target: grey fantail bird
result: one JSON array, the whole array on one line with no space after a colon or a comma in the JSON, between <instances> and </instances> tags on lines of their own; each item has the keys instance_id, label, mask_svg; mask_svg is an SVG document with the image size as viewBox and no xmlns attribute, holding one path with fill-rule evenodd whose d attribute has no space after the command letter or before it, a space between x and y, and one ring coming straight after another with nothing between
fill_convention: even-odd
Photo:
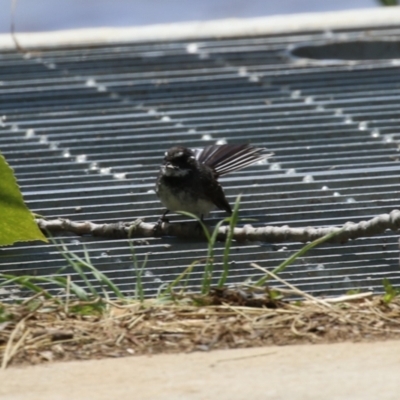
<instances>
[{"instance_id":1,"label":"grey fantail bird","mask_svg":"<svg viewBox=\"0 0 400 400\"><path fill-rule=\"evenodd\" d=\"M256 148L246 144L235 145L227 144L223 145L212 145L200 150L193 150L179 146L169 149L165 154L164 162L161 167L156 184L156 193L162 203L167 209L159 220L166 221L166 214L171 211L186 211L203 218L216 208L224 210L231 215L232 210L226 198L222 187L218 181L219 177L246 167L250 165L263 160L272 155L272 153L264 154L264 148Z\"/></svg>"}]
</instances>

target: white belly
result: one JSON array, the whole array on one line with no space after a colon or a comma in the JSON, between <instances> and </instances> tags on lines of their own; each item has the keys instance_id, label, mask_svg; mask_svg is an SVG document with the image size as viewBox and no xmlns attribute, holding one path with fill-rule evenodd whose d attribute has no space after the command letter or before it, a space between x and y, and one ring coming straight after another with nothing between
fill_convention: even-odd
<instances>
[{"instance_id":1,"label":"white belly","mask_svg":"<svg viewBox=\"0 0 400 400\"><path fill-rule=\"evenodd\" d=\"M212 202L202 199L196 198L188 194L183 194L177 196L170 191L168 187L163 186L159 188L158 195L162 204L170 211L184 211L189 212L196 215L200 217L201 215L206 216L213 210L217 207Z\"/></svg>"}]
</instances>

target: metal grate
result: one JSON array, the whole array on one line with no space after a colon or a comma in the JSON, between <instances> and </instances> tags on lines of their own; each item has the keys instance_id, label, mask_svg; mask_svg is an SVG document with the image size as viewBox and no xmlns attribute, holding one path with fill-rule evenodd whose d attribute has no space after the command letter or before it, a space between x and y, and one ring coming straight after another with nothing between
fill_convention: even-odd
<instances>
[{"instance_id":1,"label":"metal grate","mask_svg":"<svg viewBox=\"0 0 400 400\"><path fill-rule=\"evenodd\" d=\"M266 165L256 165L222 179L230 203L242 192L241 216L256 219L255 225L327 226L360 221L399 207L400 79L399 63L391 60L327 61L292 58L287 50L300 44L320 44L336 38L358 40L364 37L364 30L343 31L224 39L93 46L44 50L30 57L7 51L0 52L0 109L3 116L0 131L0 150L14 169L26 201L33 211L48 218L62 217L103 222L129 221L140 217L154 222L163 211L153 191L154 182L164 151L173 144L181 143L190 147L200 147L220 141L235 143L247 142L273 150L275 155ZM326 245L316 249L282 273L282 277L301 288L316 295L342 294L350 289L382 290L382 278L387 277L395 284L400 284L397 235L388 233L340 245ZM149 255L144 278L146 294L153 295L163 283L172 281L185 267L206 255L205 244L169 238L152 238L135 245L139 260ZM130 296L134 290L136 277L127 240L106 240L68 235L61 238L71 251L82 255L84 243L96 267L107 274ZM55 246L40 244L19 244L0 249L0 271L18 274L50 275L66 265ZM253 261L271 269L302 246L298 242L281 245L255 243L233 245L230 284L261 275L248 265ZM385 37L400 38L400 28L368 29L368 35L378 40ZM198 265L189 283L195 289L202 274L202 265ZM80 282L71 269L66 268L58 272ZM225 213L217 212L213 216L220 219ZM217 256L221 255L223 246L218 246Z\"/></svg>"}]
</instances>

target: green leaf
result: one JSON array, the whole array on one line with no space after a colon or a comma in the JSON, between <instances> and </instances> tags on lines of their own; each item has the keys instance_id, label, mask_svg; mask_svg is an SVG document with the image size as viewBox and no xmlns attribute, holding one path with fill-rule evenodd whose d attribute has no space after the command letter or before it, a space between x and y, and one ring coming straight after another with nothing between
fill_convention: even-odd
<instances>
[{"instance_id":1,"label":"green leaf","mask_svg":"<svg viewBox=\"0 0 400 400\"><path fill-rule=\"evenodd\" d=\"M47 242L47 240L38 227L31 212L26 206L24 202L12 170L0 153L0 246L9 245L19 241L28 241L39 240Z\"/></svg>"}]
</instances>

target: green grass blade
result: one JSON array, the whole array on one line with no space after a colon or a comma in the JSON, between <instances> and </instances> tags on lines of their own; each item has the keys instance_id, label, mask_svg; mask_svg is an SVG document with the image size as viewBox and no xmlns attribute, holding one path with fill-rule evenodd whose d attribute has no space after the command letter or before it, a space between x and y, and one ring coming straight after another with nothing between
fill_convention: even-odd
<instances>
[{"instance_id":1,"label":"green grass blade","mask_svg":"<svg viewBox=\"0 0 400 400\"><path fill-rule=\"evenodd\" d=\"M201 293L206 294L209 292L212 280L214 261L214 247L218 233L218 228L224 223L224 219L217 224L211 235L208 229L201 219L197 215L190 213L182 211L178 211L178 213L196 219L199 223L203 230L207 240L208 244L208 251L206 263L204 270L201 287Z\"/></svg>"},{"instance_id":2,"label":"green grass blade","mask_svg":"<svg viewBox=\"0 0 400 400\"><path fill-rule=\"evenodd\" d=\"M189 278L192 271L195 266L201 262L200 260L197 260L191 263L179 276L166 287L163 292L161 292L159 297L163 297L172 296L172 289L179 284L182 279L186 277Z\"/></svg>"},{"instance_id":3,"label":"green grass blade","mask_svg":"<svg viewBox=\"0 0 400 400\"><path fill-rule=\"evenodd\" d=\"M147 255L146 253L145 260L140 268L139 263L136 255L135 248L132 241L128 241L131 251L134 267L136 277L135 286L135 299L140 301L141 302L145 301L144 300L144 291L142 279L143 274L145 266L147 263Z\"/></svg>"},{"instance_id":4,"label":"green grass blade","mask_svg":"<svg viewBox=\"0 0 400 400\"><path fill-rule=\"evenodd\" d=\"M239 195L235 202L233 211L232 216L226 219L229 221L229 230L226 238L223 259L223 271L220 279L218 283L219 288L223 287L226 283L229 273L229 263L230 249L231 249L234 232L234 228L235 228L238 222L239 216L239 209L240 205L241 195Z\"/></svg>"},{"instance_id":5,"label":"green grass blade","mask_svg":"<svg viewBox=\"0 0 400 400\"><path fill-rule=\"evenodd\" d=\"M7 274L0 274L0 279L5 279L5 281L0 284L0 288L11 284L15 284L21 287L29 290L34 293L38 293L42 292L44 297L47 299L51 299L54 297L44 289L39 286L35 285L31 280L43 281L48 282L43 278L37 278L30 276L18 276Z\"/></svg>"},{"instance_id":6,"label":"green grass blade","mask_svg":"<svg viewBox=\"0 0 400 400\"><path fill-rule=\"evenodd\" d=\"M198 221L203 230L207 240L209 242L211 239L210 233L207 227L204 223L197 215L184 211L175 211L178 213L189 217L194 219Z\"/></svg>"},{"instance_id":7,"label":"green grass blade","mask_svg":"<svg viewBox=\"0 0 400 400\"><path fill-rule=\"evenodd\" d=\"M335 232L330 233L308 244L301 249L279 265L279 266L272 271L276 275L284 270L298 258L306 254L310 250L315 247L327 241L336 236L342 232L347 228L344 227L339 230ZM267 275L255 282L255 286L261 286L265 284L271 277Z\"/></svg>"},{"instance_id":8,"label":"green grass blade","mask_svg":"<svg viewBox=\"0 0 400 400\"><path fill-rule=\"evenodd\" d=\"M66 290L68 283L67 279L62 277L39 277L26 275L24 276L17 276L6 274L0 274L0 278L5 278L8 280L0 284L0 286L5 286L9 284L16 284L33 292L38 293L42 292L44 296L48 299L53 299L54 297L41 287L32 282L37 282L50 283L62 288ZM69 282L70 289L71 293L75 294L78 299L88 301L89 297L85 290L72 282Z\"/></svg>"},{"instance_id":9,"label":"green grass blade","mask_svg":"<svg viewBox=\"0 0 400 400\"><path fill-rule=\"evenodd\" d=\"M94 286L90 282L86 274L81 267L81 262L76 262L73 258L74 254L69 250L63 242L61 242L58 244L54 237L49 237L49 239L55 246L59 252L67 262L72 269L78 274L85 283L88 288L94 297L99 297L99 294ZM83 246L85 257L88 261L88 264L91 264L87 251L86 246Z\"/></svg>"},{"instance_id":10,"label":"green grass blade","mask_svg":"<svg viewBox=\"0 0 400 400\"><path fill-rule=\"evenodd\" d=\"M109 287L112 292L120 299L124 299L125 297L121 291L118 288L105 274L101 272L96 268L93 265L86 263L87 262L76 255L76 254L72 253L73 258L77 261L81 263L81 265L85 267L91 272L98 282L105 286Z\"/></svg>"},{"instance_id":11,"label":"green grass blade","mask_svg":"<svg viewBox=\"0 0 400 400\"><path fill-rule=\"evenodd\" d=\"M208 246L207 262L205 268L201 288L201 293L205 295L209 293L211 287L214 265L214 253L215 243L219 232L219 228L227 221L223 220L219 221L215 227L210 239Z\"/></svg>"},{"instance_id":12,"label":"green grass blade","mask_svg":"<svg viewBox=\"0 0 400 400\"><path fill-rule=\"evenodd\" d=\"M67 290L67 286L69 286L70 293L74 294L79 300L84 301L89 301L90 297L86 291L81 287L70 280L69 283L67 279L68 278L60 277L53 277L55 278L50 278L53 283L55 282L57 283L66 290Z\"/></svg>"}]
</instances>

